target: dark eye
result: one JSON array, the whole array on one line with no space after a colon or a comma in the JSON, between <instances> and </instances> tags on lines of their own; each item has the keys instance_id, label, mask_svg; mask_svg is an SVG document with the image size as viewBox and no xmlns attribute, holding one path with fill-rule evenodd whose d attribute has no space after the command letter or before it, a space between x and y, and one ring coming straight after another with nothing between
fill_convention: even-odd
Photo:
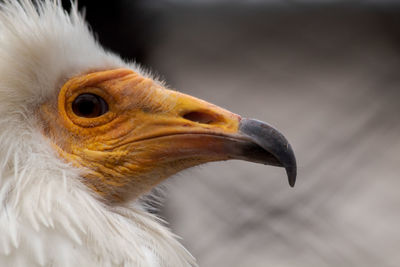
<instances>
[{"instance_id":1,"label":"dark eye","mask_svg":"<svg viewBox=\"0 0 400 267\"><path fill-rule=\"evenodd\" d=\"M104 114L108 111L108 105L105 101L104 99L97 95L89 93L78 95L72 104L72 109L73 111L76 115L81 117L92 118L100 116Z\"/></svg>"}]
</instances>

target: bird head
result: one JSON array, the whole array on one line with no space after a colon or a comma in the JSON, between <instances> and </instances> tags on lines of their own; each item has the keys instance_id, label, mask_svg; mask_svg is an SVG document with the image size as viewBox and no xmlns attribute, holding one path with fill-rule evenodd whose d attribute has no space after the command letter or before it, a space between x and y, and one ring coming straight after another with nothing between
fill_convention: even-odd
<instances>
[{"instance_id":1,"label":"bird head","mask_svg":"<svg viewBox=\"0 0 400 267\"><path fill-rule=\"evenodd\" d=\"M240 159L286 168L290 185L294 185L296 174L296 163L293 151L284 136L271 126L260 121L244 118L224 109L194 97L171 90L134 64L125 62L115 55L103 50L94 39L74 6L71 15L62 10L56 2L46 1L36 6L25 2L2 6L8 11L1 13L3 44L0 56L8 62L0 67L0 72L5 79L1 82L3 111L15 119L10 126L18 128L21 121L29 121L28 125L38 131L59 160L73 166L79 173L80 181L107 202L122 202L138 198L172 175L184 169L208 162L232 159ZM12 17L18 13L18 24Z\"/></svg>"},{"instance_id":2,"label":"bird head","mask_svg":"<svg viewBox=\"0 0 400 267\"><path fill-rule=\"evenodd\" d=\"M284 167L289 177L289 183L293 186L296 175L296 160L287 139L271 126L258 120L247 119L199 99L169 89L136 64L124 61L118 56L103 49L95 39L74 4L69 13L63 9L59 0L5 0L0 2L0 232L0 265L9 266L21 265L56 266L68 265L85 266L184 266L195 265L193 258L175 239L173 235L152 215L145 211L140 201L133 201L145 195L161 182L181 170L211 161L238 159Z\"/></svg>"}]
</instances>

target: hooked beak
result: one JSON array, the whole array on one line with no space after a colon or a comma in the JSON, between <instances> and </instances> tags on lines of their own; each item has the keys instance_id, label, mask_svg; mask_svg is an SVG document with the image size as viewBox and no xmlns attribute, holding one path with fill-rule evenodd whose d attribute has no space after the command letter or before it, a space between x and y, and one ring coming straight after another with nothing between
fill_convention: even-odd
<instances>
[{"instance_id":1,"label":"hooked beak","mask_svg":"<svg viewBox=\"0 0 400 267\"><path fill-rule=\"evenodd\" d=\"M290 187L294 187L297 173L296 161L294 153L288 141L279 131L266 123L252 119L241 119L239 127L239 133L245 137L248 141L245 146L242 147L242 151L243 159L253 162L276 166L285 167Z\"/></svg>"},{"instance_id":2,"label":"hooked beak","mask_svg":"<svg viewBox=\"0 0 400 267\"><path fill-rule=\"evenodd\" d=\"M137 118L136 122L141 128L132 130L132 138L129 142L137 146L132 146L131 151L140 147L149 152L136 156L142 158L147 158L153 166L165 164L163 168L168 169L170 174L192 166L207 162L231 159L239 159L253 162L282 167L286 169L290 187L294 186L296 179L296 161L294 153L288 141L278 130L267 124L258 120L245 118L200 99L155 85L151 80L147 80L152 90L152 96L146 104L146 109L156 111L140 113L136 111L131 115ZM163 103L159 105L159 99L164 99ZM113 86L117 86L114 81Z\"/></svg>"}]
</instances>

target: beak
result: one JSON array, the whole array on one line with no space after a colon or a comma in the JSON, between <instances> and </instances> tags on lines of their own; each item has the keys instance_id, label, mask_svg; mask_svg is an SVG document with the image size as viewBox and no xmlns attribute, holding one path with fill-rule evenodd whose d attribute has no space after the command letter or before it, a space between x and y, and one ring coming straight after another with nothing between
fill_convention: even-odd
<instances>
[{"instance_id":1,"label":"beak","mask_svg":"<svg viewBox=\"0 0 400 267\"><path fill-rule=\"evenodd\" d=\"M289 185L294 188L297 172L296 161L294 153L287 139L276 129L266 123L252 119L241 119L239 129L239 134L243 136L247 141L246 145L243 147L241 152L244 160L270 165L284 167L288 177Z\"/></svg>"},{"instance_id":2,"label":"beak","mask_svg":"<svg viewBox=\"0 0 400 267\"><path fill-rule=\"evenodd\" d=\"M129 74L123 81L123 88L134 88L135 95L130 99L140 99L139 95L148 95L141 103L142 107L138 109L136 104L133 112L129 116L135 118L135 129L131 130L130 144L135 144L129 151L149 151L137 156L136 158L145 158L153 165L175 166L179 165L181 167L174 167L176 171L206 162L233 159L239 159L253 162L282 167L286 169L290 186L294 186L296 179L296 161L294 153L287 139L277 130L266 123L252 119L247 119L204 101L178 92L166 89L150 80L134 75L129 78ZM123 93L125 97L130 98L128 93ZM117 86L114 81L111 86ZM136 79L141 79L140 84Z\"/></svg>"}]
</instances>

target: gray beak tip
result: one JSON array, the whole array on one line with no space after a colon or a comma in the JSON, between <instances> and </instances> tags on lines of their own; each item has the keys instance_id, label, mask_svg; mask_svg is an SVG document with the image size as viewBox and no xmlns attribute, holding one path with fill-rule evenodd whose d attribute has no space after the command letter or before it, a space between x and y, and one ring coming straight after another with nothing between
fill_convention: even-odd
<instances>
[{"instance_id":1,"label":"gray beak tip","mask_svg":"<svg viewBox=\"0 0 400 267\"><path fill-rule=\"evenodd\" d=\"M296 186L295 185L297 173L297 171L296 167L287 167L286 170L288 178L289 185L292 187Z\"/></svg>"},{"instance_id":2,"label":"gray beak tip","mask_svg":"<svg viewBox=\"0 0 400 267\"><path fill-rule=\"evenodd\" d=\"M256 144L265 151L263 158L257 157L257 162L261 162L265 164L273 165L283 167L286 169L289 185L293 188L296 182L297 168L296 159L293 150L285 137L277 130L268 124L258 120L243 118L240 124L240 132L252 142Z\"/></svg>"}]
</instances>

